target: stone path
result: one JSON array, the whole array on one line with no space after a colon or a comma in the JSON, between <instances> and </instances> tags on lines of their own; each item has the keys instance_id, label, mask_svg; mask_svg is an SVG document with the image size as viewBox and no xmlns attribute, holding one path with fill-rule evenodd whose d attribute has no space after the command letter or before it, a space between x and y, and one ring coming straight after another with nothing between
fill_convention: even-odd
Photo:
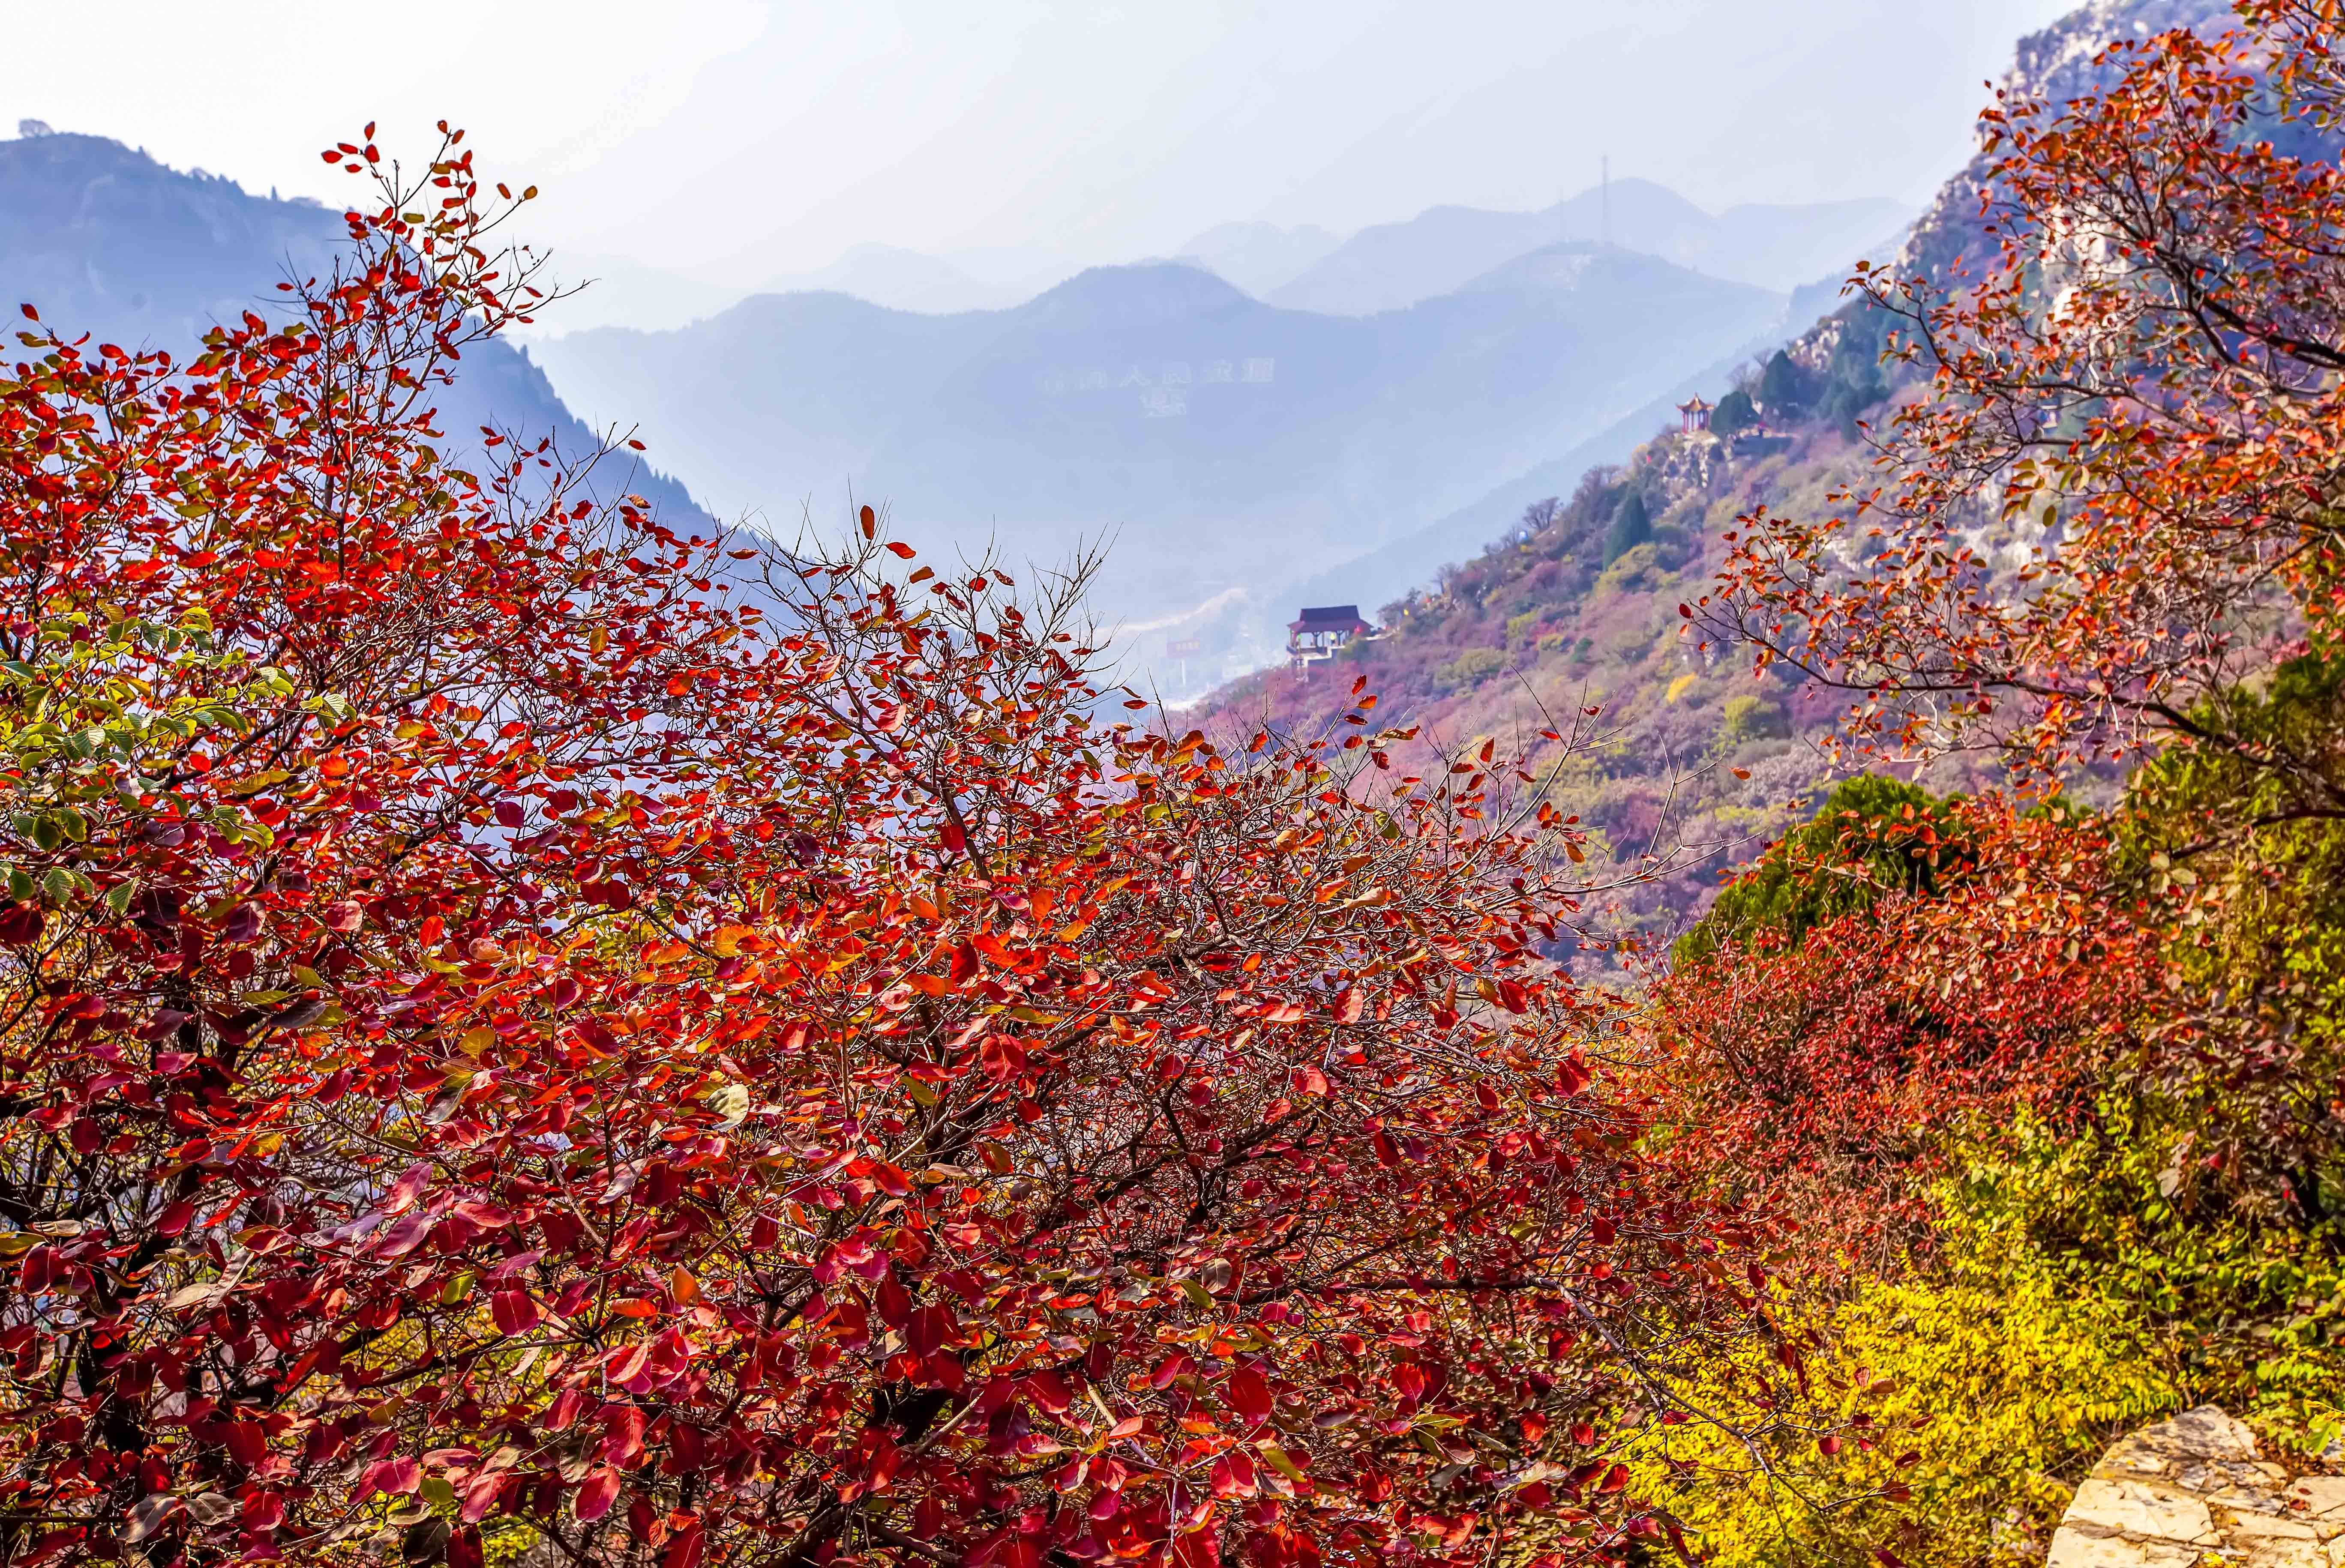
<instances>
[{"instance_id":1,"label":"stone path","mask_svg":"<svg viewBox=\"0 0 2345 1568\"><path fill-rule=\"evenodd\" d=\"M2249 1428L2210 1405L2135 1432L2109 1448L2079 1488L2048 1551L2049 1568L2345 1568L2345 1475L2293 1475L2283 1466L2262 1460Z\"/></svg>"}]
</instances>

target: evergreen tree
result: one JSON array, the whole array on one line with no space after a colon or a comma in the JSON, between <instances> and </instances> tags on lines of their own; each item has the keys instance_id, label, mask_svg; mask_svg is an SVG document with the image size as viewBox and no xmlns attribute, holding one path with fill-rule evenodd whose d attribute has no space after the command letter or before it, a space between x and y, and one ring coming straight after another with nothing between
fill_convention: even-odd
<instances>
[{"instance_id":1,"label":"evergreen tree","mask_svg":"<svg viewBox=\"0 0 2345 1568\"><path fill-rule=\"evenodd\" d=\"M1749 392L1738 387L1723 395L1712 410L1709 428L1715 434L1727 437L1759 422L1758 410Z\"/></svg>"},{"instance_id":2,"label":"evergreen tree","mask_svg":"<svg viewBox=\"0 0 2345 1568\"><path fill-rule=\"evenodd\" d=\"M1766 364L1760 381L1758 400L1768 415L1780 422L1790 419L1808 404L1808 374L1780 349Z\"/></svg>"},{"instance_id":3,"label":"evergreen tree","mask_svg":"<svg viewBox=\"0 0 2345 1568\"><path fill-rule=\"evenodd\" d=\"M1608 568L1630 550L1652 539L1652 527L1649 510L1640 491L1631 488L1615 512L1606 538L1603 561Z\"/></svg>"}]
</instances>

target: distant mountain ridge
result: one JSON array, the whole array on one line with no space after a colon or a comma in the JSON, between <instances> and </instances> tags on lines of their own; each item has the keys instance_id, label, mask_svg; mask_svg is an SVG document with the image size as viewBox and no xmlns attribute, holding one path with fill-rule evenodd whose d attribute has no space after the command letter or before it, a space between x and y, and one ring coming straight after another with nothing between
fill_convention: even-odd
<instances>
[{"instance_id":1,"label":"distant mountain ridge","mask_svg":"<svg viewBox=\"0 0 2345 1568\"><path fill-rule=\"evenodd\" d=\"M754 292L766 294L797 292L834 292L850 295L886 309L936 314L1008 308L1031 296L1026 290L980 281L945 260L923 253L891 246L867 243L851 247L830 265L815 272L773 278Z\"/></svg>"},{"instance_id":2,"label":"distant mountain ridge","mask_svg":"<svg viewBox=\"0 0 2345 1568\"><path fill-rule=\"evenodd\" d=\"M1368 319L1309 313L1267 305L1205 270L1170 262L1092 269L1013 309L936 316L890 312L835 294L758 298L683 331L574 333L540 349L563 394L593 413L628 410L701 490L728 509L759 506L786 529L805 500L827 521L852 492L891 506L898 529L925 549L997 535L1010 553L1051 561L1085 538L1116 544L1100 604L1111 619L1159 620L1242 589L1264 625L1286 582L1442 515L1625 413L1781 318L1782 297L1618 248L1579 242L1518 258L1454 293ZM1232 622L1196 629L1224 648L1238 632Z\"/></svg>"},{"instance_id":3,"label":"distant mountain ridge","mask_svg":"<svg viewBox=\"0 0 2345 1568\"><path fill-rule=\"evenodd\" d=\"M34 304L46 323L63 333L191 355L209 325L249 310L280 319L286 309L276 285L289 274L321 274L348 231L341 214L311 202L251 195L227 177L174 170L117 142L94 136L51 134L0 141L0 302ZM565 407L530 357L513 345L492 339L469 349L440 410L440 425L456 442L475 442L479 425L492 423L533 436L552 434L563 450L583 454L596 439ZM682 484L647 469L614 460L597 473L599 490L639 491L677 521L706 520Z\"/></svg>"},{"instance_id":4,"label":"distant mountain ridge","mask_svg":"<svg viewBox=\"0 0 2345 1568\"><path fill-rule=\"evenodd\" d=\"M1651 845L1674 841L1706 847L1729 865L1803 817L1834 771L1812 738L1844 709L1845 694L1810 689L1781 661L1761 674L1748 659L1707 657L1680 635L1680 606L1708 591L1723 553L1720 536L1754 508L1812 517L1834 491L1880 482L1873 449L1832 411L1833 385L1867 384L1872 420L1902 389L1893 374L1870 379L1883 323L1822 282L1793 293L1801 331L1774 337L1792 369L1782 404L1762 410L1781 441L1741 448L1710 431L1683 431L1666 402L1696 391L1716 400L1734 382L1740 354L1687 379L1561 459L1518 473L1457 512L1296 584L1296 602L1386 600L1386 633L1301 673L1270 668L1225 685L1192 709L1189 722L1243 733L1260 723L1311 734L1350 703L1355 677L1380 694L1378 716L1442 738L1535 736L1558 714L1596 708L1611 733L1597 759L1568 763L1533 743L1524 770L1553 784L1553 804L1593 829L1592 866L1641 874ZM2018 43L2005 90L2063 102L2106 83L2095 61L2110 43L2173 26L2218 31L2233 19L2222 0L2097 0ZM1982 155L1951 176L1915 225L1897 263L1944 282L1977 233L1974 213L1993 162ZM1667 929L1702 908L1713 875L1703 865L1630 895L1619 918ZM1949 758L1927 783L1964 789L1989 758Z\"/></svg>"},{"instance_id":5,"label":"distant mountain ridge","mask_svg":"<svg viewBox=\"0 0 2345 1568\"><path fill-rule=\"evenodd\" d=\"M1298 583L1299 593L1380 602L1432 581L1442 563L1469 561L1540 497L1569 492L1584 470L1622 460L1644 440L1672 422L1668 403L1698 391L1714 399L1726 389L1731 374L1753 349L1772 349L1762 341L1696 374L1645 407L1553 460L1496 483L1487 494L1426 526ZM1999 84L2007 94L2063 102L2108 84L2110 72L2096 63L2110 44L2178 26L2213 35L2238 20L2228 0L2094 0L2015 44L2013 64ZM1922 270L1944 281L1963 259L1981 260L1977 216L1980 194L1995 161L1982 152L1949 177L1914 220L1893 256L1900 268ZM1835 270L1792 291L1788 319L1802 329L1782 344L1795 359L1821 369L1842 328L1842 275ZM1683 219L1685 206L1659 187L1649 187L1626 208L1635 221L1667 224ZM1613 186L1615 199L1643 182L1622 181Z\"/></svg>"},{"instance_id":6,"label":"distant mountain ridge","mask_svg":"<svg viewBox=\"0 0 2345 1568\"><path fill-rule=\"evenodd\" d=\"M1912 211L1886 199L1866 199L1800 207L1741 206L1714 216L1650 180L1622 179L1537 212L1502 212L1460 207L1436 207L1410 220L1366 228L1267 296L1272 303L1327 313L1365 314L1396 309L1447 292L1531 250L1574 240L1604 240L1716 277L1784 292L1855 261L1868 247L1893 240Z\"/></svg>"},{"instance_id":7,"label":"distant mountain ridge","mask_svg":"<svg viewBox=\"0 0 2345 1568\"><path fill-rule=\"evenodd\" d=\"M1176 250L1172 258L1199 264L1256 298L1263 298L1304 272L1344 243L1344 237L1312 224L1287 229L1267 222L1224 222L1195 237Z\"/></svg>"}]
</instances>

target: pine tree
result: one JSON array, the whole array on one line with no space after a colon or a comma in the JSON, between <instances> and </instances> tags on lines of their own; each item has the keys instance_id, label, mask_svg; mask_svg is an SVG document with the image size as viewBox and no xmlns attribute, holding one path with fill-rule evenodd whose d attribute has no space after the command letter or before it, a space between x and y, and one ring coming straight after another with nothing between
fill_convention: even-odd
<instances>
[{"instance_id":1,"label":"pine tree","mask_svg":"<svg viewBox=\"0 0 2345 1568\"><path fill-rule=\"evenodd\" d=\"M1606 539L1603 560L1608 568L1629 551L1652 539L1652 529L1649 510L1640 492L1632 488L1614 513Z\"/></svg>"}]
</instances>

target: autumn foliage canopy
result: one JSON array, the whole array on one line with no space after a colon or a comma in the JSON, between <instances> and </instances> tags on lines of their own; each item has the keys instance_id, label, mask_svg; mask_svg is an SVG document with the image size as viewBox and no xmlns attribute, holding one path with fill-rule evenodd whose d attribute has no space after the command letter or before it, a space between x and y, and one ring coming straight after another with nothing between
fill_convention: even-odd
<instances>
[{"instance_id":1,"label":"autumn foliage canopy","mask_svg":"<svg viewBox=\"0 0 2345 1568\"><path fill-rule=\"evenodd\" d=\"M403 175L365 137L326 155L376 182L336 276L289 286L285 316L218 329L188 363L29 327L0 391L0 785L9 828L0 952L0 1245L15 1280L0 1318L0 1533L13 1563L131 1555L157 1564L398 1552L412 1562L902 1563L1477 1563L1501 1536L1560 1559L1658 1533L1609 1451L1622 1419L1685 1420L1643 1370L1747 1323L1762 1233L1653 1182L1599 1071L1609 1018L1538 957L1568 908L1536 819L1497 821L1492 754L1374 798L1353 776L1387 746L1363 695L1337 739L1237 746L1103 719L1067 583L1026 598L996 566L918 567L866 511L843 548L819 556L670 531L624 491L614 457L438 431L432 407L466 348L531 309L528 258L492 238L515 205L452 135L421 175Z\"/></svg>"},{"instance_id":2,"label":"autumn foliage canopy","mask_svg":"<svg viewBox=\"0 0 2345 1568\"><path fill-rule=\"evenodd\" d=\"M2345 1156L2335 1005L2345 981L2327 889L2345 879L2345 682L2336 677L2345 187L2324 147L2345 106L2323 0L2259 0L2226 42L2178 33L2117 46L2107 91L2071 105L1999 104L1983 277L1861 276L1912 373L1875 429L1882 477L1829 517L1743 519L1713 592L1684 606L1690 646L1729 640L1842 690L1853 757L1906 764L1985 741L2020 763L2023 790L1947 803L1890 792L1771 851L1638 1007L1575 986L1563 970L1583 839L1488 743L1441 756L1355 683L1321 737L1187 732L1107 689L1079 607L1085 577L919 561L866 509L831 547L674 529L626 490L627 443L584 453L436 422L466 350L536 308L532 258L499 238L519 206L452 133L419 174L360 138L325 154L367 184L342 265L173 360L28 320L0 381L0 1538L8 1562L614 1564L1540 1564L1699 1555L1702 1485L1799 1497L1855 1561L1905 1561L1860 1528L1917 1495L1890 1386L1793 1321L1820 1280L1835 1308L1933 1254L1949 1140L2025 1126L2079 1141L2189 1121L2156 1203L2321 1237ZM2069 799L2079 768L2143 758L2117 807Z\"/></svg>"},{"instance_id":3,"label":"autumn foliage canopy","mask_svg":"<svg viewBox=\"0 0 2345 1568\"><path fill-rule=\"evenodd\" d=\"M1911 1443L1871 1498L1770 1560L2039 1560L2071 1485L2111 1439L2157 1413L2212 1402L2254 1418L2276 1452L2319 1452L2337 1437L2345 1377L2345 1057L2340 1054L2340 832L2345 832L2345 559L2340 524L2345 441L2341 15L2331 0L2243 0L2234 28L2120 38L2090 63L2099 86L2066 103L2001 97L1983 118L1992 167L1954 238L1977 241L1966 269L1904 262L1860 269L1838 330L1885 329L1895 391L1865 429L1875 471L1811 516L1757 510L1737 521L1717 582L1680 608L1690 647L1792 667L1839 699L1833 741L1849 763L1957 780L1965 796L1867 803L1780 844L1728 894L1656 995L1654 1045L1671 1092L1670 1160L1743 1201L1791 1205L1811 1223L1799 1262L1835 1332L1934 1384L1877 1432L1883 1455ZM1942 1411L1978 1428L1974 1441L1947 1438Z\"/></svg>"}]
</instances>

